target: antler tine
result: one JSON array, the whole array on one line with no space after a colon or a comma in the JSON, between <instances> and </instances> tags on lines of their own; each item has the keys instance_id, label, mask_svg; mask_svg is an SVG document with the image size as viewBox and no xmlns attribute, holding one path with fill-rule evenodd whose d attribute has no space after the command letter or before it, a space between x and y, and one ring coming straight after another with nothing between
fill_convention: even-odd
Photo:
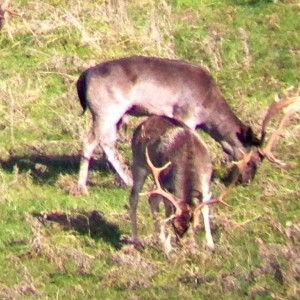
<instances>
[{"instance_id":1,"label":"antler tine","mask_svg":"<svg viewBox=\"0 0 300 300\"><path fill-rule=\"evenodd\" d=\"M197 205L197 206L194 211L194 215L197 215L199 211L200 210L206 205L211 205L216 203L220 203L230 208L233 207L227 203L222 199L225 197L221 197L222 195L218 198L216 200L215 198L201 203Z\"/></svg>"},{"instance_id":2,"label":"antler tine","mask_svg":"<svg viewBox=\"0 0 300 300\"><path fill-rule=\"evenodd\" d=\"M233 187L234 187L238 180L240 175L241 174L243 173L252 157L254 152L254 150L252 150L246 154L244 154L244 157L240 160L233 163L237 166L237 170L234 177L232 181L225 191L220 195L218 199L221 203L225 204L224 199L231 191Z\"/></svg>"},{"instance_id":3,"label":"antler tine","mask_svg":"<svg viewBox=\"0 0 300 300\"><path fill-rule=\"evenodd\" d=\"M290 87L283 92L283 97L280 98L277 94L275 97L275 99L273 102L270 106L263 121L262 126L261 132L262 140L264 139L266 126L267 124L273 116L281 110L290 105L294 103L296 97L292 98L288 96L295 90L294 87ZM299 98L300 93L300 89L299 88L296 92L296 93Z\"/></svg>"},{"instance_id":4,"label":"antler tine","mask_svg":"<svg viewBox=\"0 0 300 300\"><path fill-rule=\"evenodd\" d=\"M276 97L272 104L271 104L263 121L262 125L261 136L262 142L263 144L266 132L266 127L271 118L281 110L285 107L295 102L291 99L280 100L278 97Z\"/></svg>"},{"instance_id":5,"label":"antler tine","mask_svg":"<svg viewBox=\"0 0 300 300\"><path fill-rule=\"evenodd\" d=\"M162 189L159 180L159 176L161 172L162 172L170 166L171 162L166 163L164 166L160 167L155 167L152 162L149 156L148 150L147 146L145 151L146 159L147 163L151 170L155 183L157 187L157 188Z\"/></svg>"},{"instance_id":6,"label":"antler tine","mask_svg":"<svg viewBox=\"0 0 300 300\"><path fill-rule=\"evenodd\" d=\"M296 111L292 111L284 115L278 127L273 133L270 138L267 144L262 151L263 155L267 157L269 161L277 163L281 165L286 165L286 164L275 158L272 152L272 148L280 135L282 131L282 129L284 125L287 121Z\"/></svg>"},{"instance_id":7,"label":"antler tine","mask_svg":"<svg viewBox=\"0 0 300 300\"><path fill-rule=\"evenodd\" d=\"M146 156L146 160L151 171L157 188L153 191L147 193L143 193L140 195L149 195L158 194L165 198L167 200L171 202L175 208L175 215L179 215L182 213L182 209L176 200L174 196L163 189L159 181L159 177L160 173L168 167L172 163L170 162L159 168L154 166L149 156L148 150L146 146L145 154Z\"/></svg>"},{"instance_id":8,"label":"antler tine","mask_svg":"<svg viewBox=\"0 0 300 300\"><path fill-rule=\"evenodd\" d=\"M231 208L232 206L225 202L224 199L231 191L237 182L240 175L245 169L248 163L251 159L253 154L253 150L250 151L250 152L245 155L242 159L235 163L238 169L230 185L221 194L218 198L203 202L198 205L195 210L195 215L203 206L208 205L210 205L216 203L220 203L226 206Z\"/></svg>"},{"instance_id":9,"label":"antler tine","mask_svg":"<svg viewBox=\"0 0 300 300\"><path fill-rule=\"evenodd\" d=\"M283 111L283 116L277 128L273 133L270 138L267 144L261 151L262 155L266 156L269 161L279 163L277 164L286 165L275 158L271 151L275 143L279 137L282 131L284 125L291 117L294 114L300 110L300 89L297 89L297 97L288 97L288 95L291 90L288 90L285 94L286 99L274 101L271 105L265 118L263 122L263 130L265 130L265 127L271 117L275 115L278 111Z\"/></svg>"}]
</instances>

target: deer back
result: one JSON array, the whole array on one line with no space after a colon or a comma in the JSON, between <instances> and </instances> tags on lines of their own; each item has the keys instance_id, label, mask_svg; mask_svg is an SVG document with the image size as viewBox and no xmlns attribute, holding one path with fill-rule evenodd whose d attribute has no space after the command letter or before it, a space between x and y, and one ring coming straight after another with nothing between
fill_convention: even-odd
<instances>
[{"instance_id":1,"label":"deer back","mask_svg":"<svg viewBox=\"0 0 300 300\"><path fill-rule=\"evenodd\" d=\"M141 166L148 169L145 153L147 147L149 156L154 165L160 167L171 161L170 167L163 171L160 177L161 185L171 193L188 205L193 205L193 199L196 198L202 201L202 193L203 185L207 183L210 179L212 171L211 163L208 151L204 143L200 138L197 133L179 121L165 117L152 116L138 126L133 136L132 143L133 159Z\"/></svg>"}]
</instances>

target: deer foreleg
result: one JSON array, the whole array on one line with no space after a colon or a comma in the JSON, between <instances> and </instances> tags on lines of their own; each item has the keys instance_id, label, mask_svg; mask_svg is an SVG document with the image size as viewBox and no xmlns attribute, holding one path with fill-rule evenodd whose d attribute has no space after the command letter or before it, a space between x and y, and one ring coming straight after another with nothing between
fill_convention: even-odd
<instances>
[{"instance_id":1,"label":"deer foreleg","mask_svg":"<svg viewBox=\"0 0 300 300\"><path fill-rule=\"evenodd\" d=\"M168 258L169 256L169 255L173 250L173 248L171 244L171 234L169 230L169 228L167 228L167 224L165 220L161 226L160 235L160 237L159 235L165 253Z\"/></svg>"},{"instance_id":2,"label":"deer foreleg","mask_svg":"<svg viewBox=\"0 0 300 300\"><path fill-rule=\"evenodd\" d=\"M214 244L212 236L210 227L209 214L209 207L210 206L206 205L201 209L204 221L204 226L205 230L206 240L207 245L210 250L214 250Z\"/></svg>"},{"instance_id":3,"label":"deer foreleg","mask_svg":"<svg viewBox=\"0 0 300 300\"><path fill-rule=\"evenodd\" d=\"M156 195L151 195L148 200L151 210L154 221L154 240L156 241L160 233L161 224L159 212L159 204L161 200L161 197Z\"/></svg>"},{"instance_id":4,"label":"deer foreleg","mask_svg":"<svg viewBox=\"0 0 300 300\"><path fill-rule=\"evenodd\" d=\"M138 197L141 190L145 181L145 179L147 175L147 170L139 167L133 162L132 168L132 172L134 180L134 184L131 190L129 200L129 213L131 221L131 229L132 239L134 242L138 242L137 218Z\"/></svg>"},{"instance_id":5,"label":"deer foreleg","mask_svg":"<svg viewBox=\"0 0 300 300\"><path fill-rule=\"evenodd\" d=\"M214 250L214 243L211 232L209 216L209 206L205 204L201 210L204 222L205 233L207 246L210 250ZM208 192L203 195L203 203L210 201L211 197L211 193L209 192ZM199 217L197 216L196 216L196 220L198 219L199 221ZM196 223L198 222L197 220ZM198 225L197 223L196 225ZM195 228L195 225L194 226Z\"/></svg>"},{"instance_id":6,"label":"deer foreleg","mask_svg":"<svg viewBox=\"0 0 300 300\"><path fill-rule=\"evenodd\" d=\"M83 193L87 194L88 192L86 186L86 185L88 174L89 163L92 156L96 147L98 144L98 140L97 140L95 135L92 130L88 135L83 144L83 148L80 165L79 175L77 187L78 191L78 193Z\"/></svg>"}]
</instances>

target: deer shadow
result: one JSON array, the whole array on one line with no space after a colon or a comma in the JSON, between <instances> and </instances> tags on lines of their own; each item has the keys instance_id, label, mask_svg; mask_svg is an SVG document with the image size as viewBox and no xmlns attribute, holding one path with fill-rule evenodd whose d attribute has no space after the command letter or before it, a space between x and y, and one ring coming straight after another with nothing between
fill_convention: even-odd
<instances>
[{"instance_id":1,"label":"deer shadow","mask_svg":"<svg viewBox=\"0 0 300 300\"><path fill-rule=\"evenodd\" d=\"M40 184L46 183L55 184L60 174L71 174L69 175L77 174L79 169L80 159L81 156L78 154L64 155L58 155L33 153L26 155L11 155L8 159L4 160L0 160L0 165L2 169L7 171L13 173L16 166L20 172L30 172L34 181L38 182ZM97 159L91 159L90 166L90 170L100 170L104 172L109 172L110 168L104 156L97 156Z\"/></svg>"},{"instance_id":2,"label":"deer shadow","mask_svg":"<svg viewBox=\"0 0 300 300\"><path fill-rule=\"evenodd\" d=\"M94 211L80 211L69 214L65 213L61 211L52 211L40 213L41 212L33 212L32 215L37 218L38 218L41 223L45 225L49 222L54 222L60 224L64 230L77 232L81 235L86 235L90 236L93 240L102 240L111 245L116 249L120 249L121 245L120 241L121 233L119 228L116 224L109 222L98 211L92 210Z\"/></svg>"},{"instance_id":3,"label":"deer shadow","mask_svg":"<svg viewBox=\"0 0 300 300\"><path fill-rule=\"evenodd\" d=\"M60 155L32 153L27 155L11 155L9 159L3 160L0 157L0 165L3 170L13 173L16 165L20 172L30 172L34 181L40 184L46 183L49 184L55 184L61 174L77 175L79 168L81 158L80 154ZM113 173L116 174L114 170L106 159L105 156L98 153L95 157L91 159L89 166L89 170L93 171L94 170L103 172L105 174ZM226 171L221 174L218 170L214 169L211 180L219 179L226 187L232 182L233 175L234 173L232 168L229 168L224 165L222 166ZM90 181L89 185L94 185Z\"/></svg>"}]
</instances>

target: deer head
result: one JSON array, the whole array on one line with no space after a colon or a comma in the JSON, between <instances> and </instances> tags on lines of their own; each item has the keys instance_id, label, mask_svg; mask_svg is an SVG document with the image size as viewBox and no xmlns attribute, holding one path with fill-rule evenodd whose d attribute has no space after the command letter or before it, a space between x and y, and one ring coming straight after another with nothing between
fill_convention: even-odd
<instances>
[{"instance_id":1,"label":"deer head","mask_svg":"<svg viewBox=\"0 0 300 300\"><path fill-rule=\"evenodd\" d=\"M206 205L210 205L219 202L227 206L230 206L222 199L211 199L207 201L201 203L194 207L190 207L184 202L177 198L173 195L162 188L159 179L160 174L171 165L169 161L165 166L158 168L153 165L150 158L148 153L148 149L146 147L146 158L148 165L151 170L152 174L156 187L156 189L150 192L146 193L142 193L142 195L150 196L156 194L161 196L168 201L173 205L175 209L175 214L165 220L164 225L165 226L171 223L177 236L181 238L185 234L189 228L191 224L194 229L197 223L198 217L197 217L202 208Z\"/></svg>"},{"instance_id":2,"label":"deer head","mask_svg":"<svg viewBox=\"0 0 300 300\"><path fill-rule=\"evenodd\" d=\"M250 151L248 154L244 154L244 158L239 161L240 162L234 164L230 171L229 175L226 179L230 178L231 184L239 182L245 182L249 181L252 177L252 171L257 169L257 166L261 163L264 158L267 158L270 162L279 164L279 165L283 166L286 164L275 158L272 152L273 147L280 137L284 124L297 112L299 112L300 108L300 89L296 90L291 88L284 92L282 98L276 96L274 101L271 104L263 120L261 132L261 138L257 143L259 147L255 149ZM281 119L277 128L270 137L266 143L266 128L268 123L274 116L280 112L284 113L282 119Z\"/></svg>"}]
</instances>

